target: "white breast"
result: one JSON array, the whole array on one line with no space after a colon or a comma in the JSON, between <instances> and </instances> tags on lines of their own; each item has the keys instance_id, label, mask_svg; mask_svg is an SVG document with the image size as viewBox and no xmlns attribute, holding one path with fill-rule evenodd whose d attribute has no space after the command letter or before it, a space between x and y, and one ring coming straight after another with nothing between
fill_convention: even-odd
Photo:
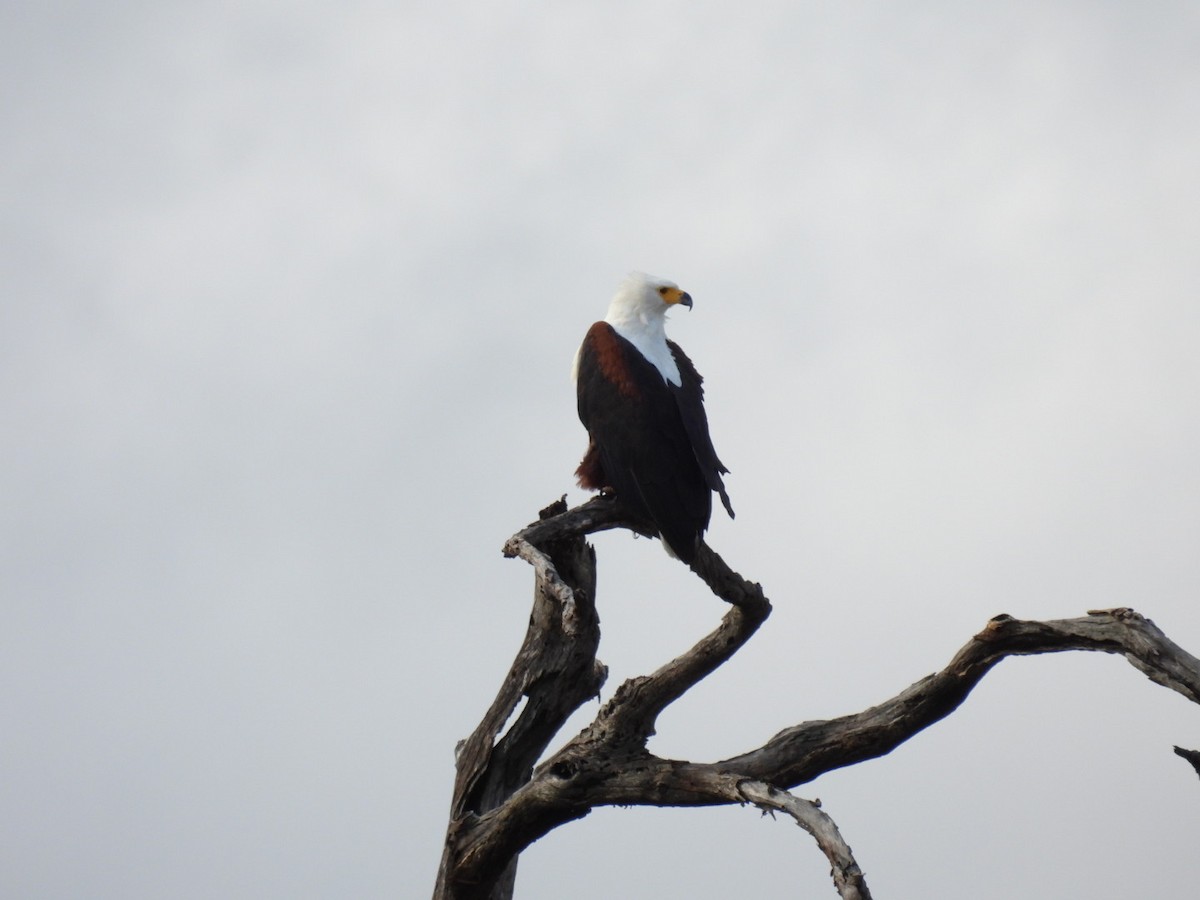
<instances>
[{"instance_id":1,"label":"white breast","mask_svg":"<svg viewBox=\"0 0 1200 900\"><path fill-rule=\"evenodd\" d=\"M619 324L613 324L614 330L620 335L631 342L641 353L662 375L666 381L677 386L681 386L681 378L678 367L667 343L665 335L660 328L658 335L654 335L650 329L628 329Z\"/></svg>"}]
</instances>

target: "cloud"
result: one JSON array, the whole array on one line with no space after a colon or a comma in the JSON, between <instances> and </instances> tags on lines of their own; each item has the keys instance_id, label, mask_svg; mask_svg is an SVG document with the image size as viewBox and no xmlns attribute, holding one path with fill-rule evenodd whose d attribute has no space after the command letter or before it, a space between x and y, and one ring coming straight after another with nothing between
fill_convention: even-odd
<instances>
[{"instance_id":1,"label":"cloud","mask_svg":"<svg viewBox=\"0 0 1200 900\"><path fill-rule=\"evenodd\" d=\"M1036 8L798 9L786 4L620 4L533 10L514 4L399 8L382 4L65 6L5 12L0 273L0 408L5 412L0 530L0 715L13 726L1 749L0 882L8 895L382 896L433 880L452 778L452 749L484 709L523 633L530 576L498 555L503 539L564 491L584 445L567 374L577 342L630 268L675 278L697 301L669 327L707 377L710 415L739 519L713 523L713 543L772 596L777 612L749 648L665 717L654 750L705 760L742 750L792 721L846 713L886 697L940 664L993 613L1068 617L1094 606L1134 604L1185 644L1194 631L1198 365L1194 15L1182 4L1143 11L1062 2ZM907 895L945 895L971 876L977 897L1052 889L1067 870L1074 890L1130 894L1194 883L1178 828L1190 772L1154 763L1188 740L1185 710L1111 659L1007 662L957 716L887 758L814 784L877 884ZM771 863L725 876L701 869L715 840L742 855L804 857L794 831L739 813L602 813L549 838L521 863L524 897L638 895L661 878L694 897L775 891L795 874ZM650 541L598 535L609 686L654 667L712 625L721 610ZM1138 822L1102 867L1093 853L1116 833L1090 809L1097 773ZM594 847L626 835L654 850L599 872ZM1012 883L978 884L1001 856ZM1171 866L1117 865L1168 849ZM804 883L828 890L816 852ZM1036 850L1052 841L1062 849L1051 867Z\"/></svg>"}]
</instances>

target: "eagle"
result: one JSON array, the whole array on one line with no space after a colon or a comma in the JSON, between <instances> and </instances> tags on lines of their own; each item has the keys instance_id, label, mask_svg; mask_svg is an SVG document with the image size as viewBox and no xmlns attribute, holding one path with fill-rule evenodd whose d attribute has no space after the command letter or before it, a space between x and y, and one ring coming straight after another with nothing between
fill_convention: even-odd
<instances>
[{"instance_id":1,"label":"eagle","mask_svg":"<svg viewBox=\"0 0 1200 900\"><path fill-rule=\"evenodd\" d=\"M668 553L690 565L694 561L712 512L712 493L716 491L730 517L735 516L721 476L729 472L715 453L703 402L703 380L684 351L665 335L666 312L676 306L693 307L692 297L673 282L634 272L623 282L613 298L605 319L591 325L575 358L572 375L576 383L578 416L590 436L587 450L575 473L580 487L612 494L631 512L655 525Z\"/></svg>"}]
</instances>

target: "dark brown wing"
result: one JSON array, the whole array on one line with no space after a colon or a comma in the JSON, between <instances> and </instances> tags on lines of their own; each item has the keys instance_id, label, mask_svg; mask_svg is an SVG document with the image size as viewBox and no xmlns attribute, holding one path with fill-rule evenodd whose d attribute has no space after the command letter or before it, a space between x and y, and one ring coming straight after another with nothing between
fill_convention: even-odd
<instances>
[{"instance_id":1,"label":"dark brown wing","mask_svg":"<svg viewBox=\"0 0 1200 900\"><path fill-rule=\"evenodd\" d=\"M632 512L653 522L674 554L689 564L694 560L697 545L711 517L711 489L701 467L677 397L677 392L631 343L618 335L607 323L598 322L589 331L581 348L577 378L578 415L590 434L591 446L579 473L594 481L597 460L604 482Z\"/></svg>"},{"instance_id":2,"label":"dark brown wing","mask_svg":"<svg viewBox=\"0 0 1200 900\"><path fill-rule=\"evenodd\" d=\"M697 462L709 489L718 493L729 516L733 519L734 513L721 476L730 472L719 459L712 442L703 401L703 380L689 358L677 344L667 341L681 374L681 386L673 390L685 429L689 437Z\"/></svg>"}]
</instances>

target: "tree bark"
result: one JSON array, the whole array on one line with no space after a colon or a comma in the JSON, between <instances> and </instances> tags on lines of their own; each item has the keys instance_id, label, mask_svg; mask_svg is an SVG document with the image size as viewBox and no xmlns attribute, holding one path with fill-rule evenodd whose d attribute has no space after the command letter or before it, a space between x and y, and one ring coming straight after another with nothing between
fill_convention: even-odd
<instances>
[{"instance_id":1,"label":"tree bark","mask_svg":"<svg viewBox=\"0 0 1200 900\"><path fill-rule=\"evenodd\" d=\"M532 564L536 572L533 607L525 639L493 703L473 733L456 748L456 774L449 826L434 897L481 896L504 900L512 897L517 855L489 861L471 883L459 875L453 850L460 842L459 835L481 816L497 808L531 777L532 768L558 730L575 709L598 694L608 672L596 658L600 634L595 605L595 553L580 535L545 538L545 552L522 540L512 551ZM503 737L496 740L523 697L525 707ZM543 520L567 510L561 500L541 512Z\"/></svg>"}]
</instances>

